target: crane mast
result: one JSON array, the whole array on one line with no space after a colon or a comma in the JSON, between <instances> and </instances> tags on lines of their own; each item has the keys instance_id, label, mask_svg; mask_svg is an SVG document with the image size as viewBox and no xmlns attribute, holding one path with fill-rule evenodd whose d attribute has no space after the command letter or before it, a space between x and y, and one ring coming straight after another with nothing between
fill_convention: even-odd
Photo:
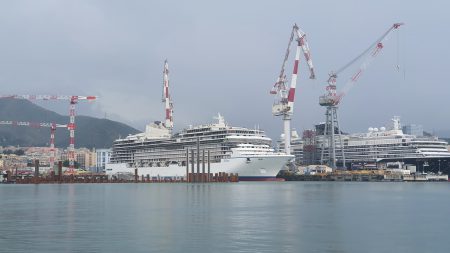
<instances>
[{"instance_id":1,"label":"crane mast","mask_svg":"<svg viewBox=\"0 0 450 253\"><path fill-rule=\"evenodd\" d=\"M293 113L298 73L298 68L301 54L302 52L308 66L310 74L310 79L315 79L314 67L311 58L310 50L306 38L306 34L294 23L291 33L284 59L282 65L280 73L275 84L270 92L270 94L277 96L272 108L272 114L275 116L282 116L284 127L284 139L285 153L289 155L291 154L291 130L290 123ZM289 57L291 45L295 36L297 43L294 64L293 71L291 77L290 88L287 87L287 81L285 73L285 69L286 63Z\"/></svg>"},{"instance_id":2,"label":"crane mast","mask_svg":"<svg viewBox=\"0 0 450 253\"><path fill-rule=\"evenodd\" d=\"M163 93L162 100L165 104L165 127L170 130L172 130L174 125L173 120L173 105L171 97L169 91L169 73L168 62L169 61L165 60L163 74Z\"/></svg>"},{"instance_id":3,"label":"crane mast","mask_svg":"<svg viewBox=\"0 0 450 253\"><path fill-rule=\"evenodd\" d=\"M69 110L69 122L68 126L69 132L69 144L68 151L69 167L69 171L72 175L74 173L75 165L75 131L76 127L75 122L75 106L80 100L85 101L91 102L97 100L99 96L77 96L55 95L0 95L0 98L20 99L33 100L68 100L70 105Z\"/></svg>"},{"instance_id":4,"label":"crane mast","mask_svg":"<svg viewBox=\"0 0 450 253\"><path fill-rule=\"evenodd\" d=\"M68 125L60 124L45 122L39 122L17 121L0 121L0 125L22 126L25 126L35 128L50 128L50 152L51 154L49 160L50 167L52 168L53 165L56 157L55 142L55 133L57 128L68 128Z\"/></svg>"}]
</instances>

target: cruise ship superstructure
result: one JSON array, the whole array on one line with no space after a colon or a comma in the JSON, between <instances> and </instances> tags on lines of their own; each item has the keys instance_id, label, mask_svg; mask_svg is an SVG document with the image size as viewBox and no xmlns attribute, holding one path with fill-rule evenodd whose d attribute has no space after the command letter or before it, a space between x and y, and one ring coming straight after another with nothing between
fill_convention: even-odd
<instances>
[{"instance_id":1,"label":"cruise ship superstructure","mask_svg":"<svg viewBox=\"0 0 450 253\"><path fill-rule=\"evenodd\" d=\"M165 123L157 121L146 126L145 132L114 140L110 162L105 167L107 174L112 175L119 173L133 173L137 167L139 176L171 178L177 178L186 177L187 150L196 152L197 141L202 151L204 150L210 154L210 173L217 173L221 172L230 173L237 173L240 180L273 180L285 164L292 160L295 156L275 151L271 148L272 140L261 130L230 126L220 114L216 118L217 122L183 129L178 133L173 134L172 102L169 94L168 71L168 65L166 61L164 69L163 103L165 103L166 119Z\"/></svg>"}]
</instances>

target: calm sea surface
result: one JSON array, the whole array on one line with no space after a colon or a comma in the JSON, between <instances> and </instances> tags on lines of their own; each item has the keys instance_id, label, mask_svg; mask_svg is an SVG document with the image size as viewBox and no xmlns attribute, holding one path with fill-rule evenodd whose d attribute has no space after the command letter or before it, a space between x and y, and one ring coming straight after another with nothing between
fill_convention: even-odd
<instances>
[{"instance_id":1,"label":"calm sea surface","mask_svg":"<svg viewBox=\"0 0 450 253\"><path fill-rule=\"evenodd\" d=\"M0 252L250 252L450 252L450 183L422 183L290 182L242 182L223 184L100 184L46 185L0 185Z\"/></svg>"}]
</instances>

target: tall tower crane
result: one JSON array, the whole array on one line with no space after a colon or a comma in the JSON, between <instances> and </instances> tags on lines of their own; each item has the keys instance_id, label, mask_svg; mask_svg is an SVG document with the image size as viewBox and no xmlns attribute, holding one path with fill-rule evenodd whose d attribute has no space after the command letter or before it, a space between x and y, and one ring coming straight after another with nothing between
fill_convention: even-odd
<instances>
[{"instance_id":1,"label":"tall tower crane","mask_svg":"<svg viewBox=\"0 0 450 253\"><path fill-rule=\"evenodd\" d=\"M97 100L99 96L76 96L54 95L0 95L0 98L22 99L31 100L64 100L69 101L70 106L69 109L69 122L68 127L70 136L69 139L68 155L69 163L69 171L72 175L74 173L75 165L74 160L75 162L75 131L76 127L75 122L75 105L80 101L86 101L91 102Z\"/></svg>"},{"instance_id":2,"label":"tall tower crane","mask_svg":"<svg viewBox=\"0 0 450 253\"><path fill-rule=\"evenodd\" d=\"M325 147L325 139L328 143L328 165L334 169L336 168L336 135L338 135L339 144L341 149L342 163L343 167L345 167L345 162L344 145L342 141L342 138L337 115L337 109L343 97L359 79L362 74L372 62L379 54L384 47L384 43L391 32L398 29L404 23L395 23L379 38L360 54L342 67L335 71L330 73L328 79L326 88L327 92L325 95L319 97L319 105L326 107L326 121L324 127L324 134L325 138L322 144L320 161L322 165L325 161L324 155ZM338 75L345 70L363 58L364 60L357 70L351 77L344 86L341 92L337 93L336 88L336 83Z\"/></svg>"},{"instance_id":3,"label":"tall tower crane","mask_svg":"<svg viewBox=\"0 0 450 253\"><path fill-rule=\"evenodd\" d=\"M293 114L295 93L297 82L298 67L300 58L300 53L303 52L310 74L310 79L315 79L314 67L311 59L310 50L306 38L306 34L294 23L291 33L287 48L279 76L270 93L277 96L272 108L272 114L275 116L282 116L284 124L284 139L285 153L289 155L291 154L291 131L290 122ZM297 43L295 58L294 66L289 89L287 86L287 81L285 73L285 66L290 54L290 49L294 36Z\"/></svg>"},{"instance_id":4,"label":"tall tower crane","mask_svg":"<svg viewBox=\"0 0 450 253\"><path fill-rule=\"evenodd\" d=\"M169 92L169 73L168 62L169 61L165 60L163 74L163 91L162 100L165 104L165 127L171 131L172 130L174 125L173 118L173 106L172 99Z\"/></svg>"},{"instance_id":5,"label":"tall tower crane","mask_svg":"<svg viewBox=\"0 0 450 253\"><path fill-rule=\"evenodd\" d=\"M36 128L50 128L50 149L51 155L49 161L50 166L51 168L54 164L55 159L56 155L55 144L55 133L57 128L68 128L68 124L60 124L44 122L39 122L17 121L0 121L0 125L21 126Z\"/></svg>"}]
</instances>

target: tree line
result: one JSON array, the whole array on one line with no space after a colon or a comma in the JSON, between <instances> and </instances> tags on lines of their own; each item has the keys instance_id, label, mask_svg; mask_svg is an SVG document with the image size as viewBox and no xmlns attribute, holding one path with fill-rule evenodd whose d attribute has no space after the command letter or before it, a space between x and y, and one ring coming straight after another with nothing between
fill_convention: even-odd
<instances>
[{"instance_id":1,"label":"tree line","mask_svg":"<svg viewBox=\"0 0 450 253\"><path fill-rule=\"evenodd\" d=\"M4 150L3 149L2 154L8 155L13 154L14 154L18 156L21 156L25 154L25 151L21 149L12 150L8 149Z\"/></svg>"}]
</instances>

